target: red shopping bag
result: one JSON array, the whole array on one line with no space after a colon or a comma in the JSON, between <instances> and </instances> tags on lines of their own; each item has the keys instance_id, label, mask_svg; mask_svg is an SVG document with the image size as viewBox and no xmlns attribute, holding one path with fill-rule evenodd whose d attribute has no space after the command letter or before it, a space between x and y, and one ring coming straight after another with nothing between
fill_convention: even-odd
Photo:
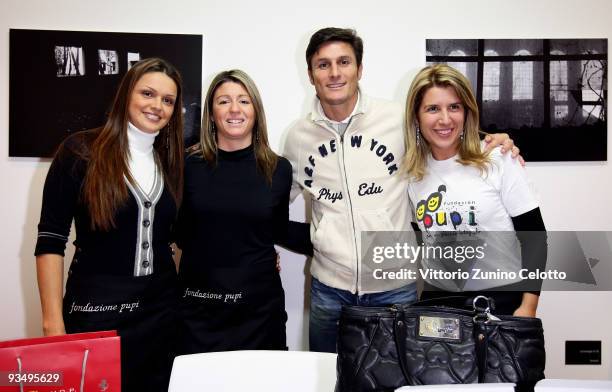
<instances>
[{"instance_id":1,"label":"red shopping bag","mask_svg":"<svg viewBox=\"0 0 612 392\"><path fill-rule=\"evenodd\" d=\"M47 392L74 392L91 391L112 392L121 391L120 351L120 339L115 330L46 337L14 340L0 343L0 391Z\"/></svg>"}]
</instances>

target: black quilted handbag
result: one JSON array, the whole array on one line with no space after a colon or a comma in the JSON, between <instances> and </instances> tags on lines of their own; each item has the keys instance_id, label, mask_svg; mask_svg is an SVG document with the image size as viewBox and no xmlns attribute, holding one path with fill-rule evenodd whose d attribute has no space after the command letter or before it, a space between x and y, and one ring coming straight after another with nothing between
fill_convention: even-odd
<instances>
[{"instance_id":1,"label":"black quilted handbag","mask_svg":"<svg viewBox=\"0 0 612 392\"><path fill-rule=\"evenodd\" d=\"M477 297L486 299L486 306L478 307L474 301L474 310L468 310L439 306L425 306L426 301L410 305L397 305L390 307L371 307L349 306L343 308L339 325L337 374L336 392L394 391L397 387L408 385L509 382L517 385L516 391L532 391L536 382L544 378L545 356L543 329L541 319L506 316L491 315L487 297Z\"/></svg>"}]
</instances>

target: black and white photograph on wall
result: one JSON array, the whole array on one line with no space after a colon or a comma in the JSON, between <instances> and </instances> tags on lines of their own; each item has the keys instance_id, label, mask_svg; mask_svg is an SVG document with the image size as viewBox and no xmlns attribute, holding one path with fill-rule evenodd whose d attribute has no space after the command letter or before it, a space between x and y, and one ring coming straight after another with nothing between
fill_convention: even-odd
<instances>
[{"instance_id":1,"label":"black and white photograph on wall","mask_svg":"<svg viewBox=\"0 0 612 392\"><path fill-rule=\"evenodd\" d=\"M98 75L111 75L119 73L118 56L117 52L113 50L98 50Z\"/></svg>"},{"instance_id":2,"label":"black and white photograph on wall","mask_svg":"<svg viewBox=\"0 0 612 392\"><path fill-rule=\"evenodd\" d=\"M471 82L479 104L481 128L488 132L507 132L521 149L521 153L527 161L607 161L607 39L426 39L426 64L445 63L462 72Z\"/></svg>"},{"instance_id":3,"label":"black and white photograph on wall","mask_svg":"<svg viewBox=\"0 0 612 392\"><path fill-rule=\"evenodd\" d=\"M79 76L83 76L85 73L83 58L83 48L81 47L55 46L54 50L57 69L56 77Z\"/></svg>"},{"instance_id":4,"label":"black and white photograph on wall","mask_svg":"<svg viewBox=\"0 0 612 392\"><path fill-rule=\"evenodd\" d=\"M183 110L185 117L185 145L191 145L197 140L200 127L202 72L202 35L138 33L94 32L10 29L9 67L9 157L52 157L62 140L72 133L101 126L105 121L119 83L128 70L139 60L151 57L161 57L176 66L183 78Z\"/></svg>"},{"instance_id":5,"label":"black and white photograph on wall","mask_svg":"<svg viewBox=\"0 0 612 392\"><path fill-rule=\"evenodd\" d=\"M141 58L139 53L136 53L128 52L127 57L127 64L128 70L132 68Z\"/></svg>"}]
</instances>

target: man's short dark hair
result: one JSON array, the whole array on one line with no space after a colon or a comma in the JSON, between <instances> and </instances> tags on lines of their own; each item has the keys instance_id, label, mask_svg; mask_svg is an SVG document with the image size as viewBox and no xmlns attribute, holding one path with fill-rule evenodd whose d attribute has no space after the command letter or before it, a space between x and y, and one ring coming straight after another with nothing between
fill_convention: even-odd
<instances>
[{"instance_id":1,"label":"man's short dark hair","mask_svg":"<svg viewBox=\"0 0 612 392\"><path fill-rule=\"evenodd\" d=\"M306 51L306 59L309 71L312 69L311 61L314 55L320 48L324 44L337 41L348 43L352 48L355 54L357 64L358 68L362 63L363 51L363 42L354 29L327 27L317 31L312 35Z\"/></svg>"}]
</instances>

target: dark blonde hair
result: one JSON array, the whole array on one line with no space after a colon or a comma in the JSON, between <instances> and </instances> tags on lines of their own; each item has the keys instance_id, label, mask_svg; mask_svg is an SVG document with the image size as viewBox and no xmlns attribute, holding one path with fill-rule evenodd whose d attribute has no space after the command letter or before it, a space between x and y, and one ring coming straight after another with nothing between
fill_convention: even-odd
<instances>
[{"instance_id":1,"label":"dark blonde hair","mask_svg":"<svg viewBox=\"0 0 612 392\"><path fill-rule=\"evenodd\" d=\"M106 123L98 131L94 139L83 153L88 161L82 193L83 201L90 212L92 229L108 230L115 226L114 218L116 210L128 199L128 191L124 177L134 185L134 181L129 170L129 150L127 132L129 117L128 108L134 87L143 75L153 72L162 72L172 79L176 85L177 93L173 113L166 127L161 130L154 143L156 164L161 168L167 188L173 197L178 207L182 198L183 158L184 154L182 102L182 80L177 68L160 58L150 58L137 62L124 76L117 91Z\"/></svg>"},{"instance_id":2,"label":"dark blonde hair","mask_svg":"<svg viewBox=\"0 0 612 392\"><path fill-rule=\"evenodd\" d=\"M459 163L476 167L483 173L487 170L489 161L488 154L481 151L480 140L479 110L469 80L457 70L447 65L437 64L422 69L415 77L408 92L405 113L405 129L406 135L405 139L406 153L404 160L404 169L410 177L416 180L421 180L426 173L426 163L431 149L426 139L421 136L419 146L416 142L416 127L418 123L418 114L424 94L432 87L452 87L460 99L465 111L465 118L463 134L463 139L459 147Z\"/></svg>"},{"instance_id":3,"label":"dark blonde hair","mask_svg":"<svg viewBox=\"0 0 612 392\"><path fill-rule=\"evenodd\" d=\"M263 104L258 90L252 79L243 71L236 69L224 71L216 75L212 81L207 92L204 105L200 135L200 142L189 148L190 155L199 154L211 165L216 165L218 152L217 137L212 118L213 112L213 101L214 95L218 88L225 83L230 82L237 83L244 87L250 97L255 113L255 119L252 132L252 142L254 149L256 164L259 172L265 177L267 182L270 184L278 161L278 155L273 152L269 145L266 120Z\"/></svg>"}]
</instances>

